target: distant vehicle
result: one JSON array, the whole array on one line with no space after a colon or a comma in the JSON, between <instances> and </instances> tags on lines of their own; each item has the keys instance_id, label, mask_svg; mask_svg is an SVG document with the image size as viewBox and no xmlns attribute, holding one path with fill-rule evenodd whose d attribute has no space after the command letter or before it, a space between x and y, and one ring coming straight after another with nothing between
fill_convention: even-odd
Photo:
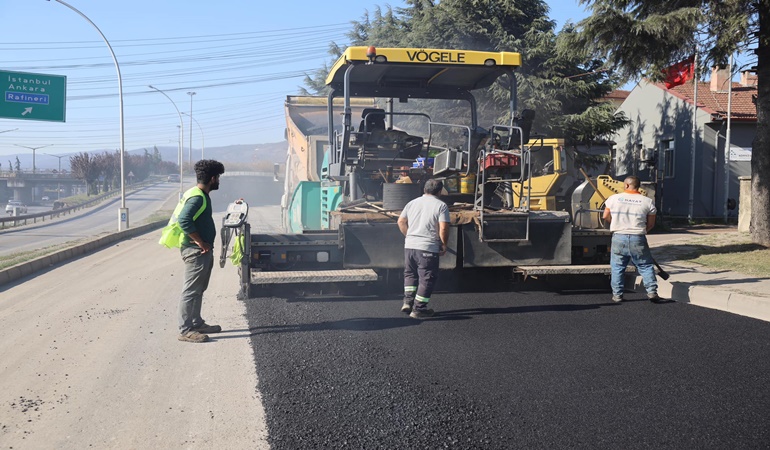
<instances>
[{"instance_id":1,"label":"distant vehicle","mask_svg":"<svg viewBox=\"0 0 770 450\"><path fill-rule=\"evenodd\" d=\"M18 214L27 214L27 206L20 201L10 200L6 206L5 211L9 214L13 214L15 208Z\"/></svg>"},{"instance_id":2,"label":"distant vehicle","mask_svg":"<svg viewBox=\"0 0 770 450\"><path fill-rule=\"evenodd\" d=\"M43 201L50 201L50 197L48 196L44 196L40 199Z\"/></svg>"},{"instance_id":3,"label":"distant vehicle","mask_svg":"<svg viewBox=\"0 0 770 450\"><path fill-rule=\"evenodd\" d=\"M167 180L169 182L179 182L180 180L180 176L177 174L169 174Z\"/></svg>"}]
</instances>

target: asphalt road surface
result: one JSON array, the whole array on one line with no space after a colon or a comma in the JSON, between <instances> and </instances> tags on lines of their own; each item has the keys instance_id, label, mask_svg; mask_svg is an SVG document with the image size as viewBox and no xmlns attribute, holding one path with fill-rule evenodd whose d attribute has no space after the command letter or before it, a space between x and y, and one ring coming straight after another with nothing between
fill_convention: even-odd
<instances>
[{"instance_id":1,"label":"asphalt road surface","mask_svg":"<svg viewBox=\"0 0 770 450\"><path fill-rule=\"evenodd\" d=\"M0 230L0 256L26 251L31 251L55 245L83 241L103 234L117 231L118 223L118 212L121 202L120 195L93 206L50 220L31 222L27 225ZM126 205L129 209L129 225L134 226L141 224L156 211L164 208L172 210L177 199L178 186L170 183L158 183L126 194ZM30 209L30 213L44 212Z\"/></svg>"},{"instance_id":2,"label":"asphalt road surface","mask_svg":"<svg viewBox=\"0 0 770 450\"><path fill-rule=\"evenodd\" d=\"M237 301L238 275L235 266L215 267L202 312L207 321L225 328L207 344L189 344L176 341L176 310L183 268L177 252L157 246L157 233L148 233L0 288L0 448L276 448L388 448L593 448L767 448L770 441L770 391L766 388L770 364L770 323L673 302L655 306L634 293L623 304L610 303L608 290L565 293L528 289L511 292L483 291L489 280L478 280L478 288L468 292L441 290L432 297L436 318L416 321L401 313L399 295L366 295L351 297L305 297L283 296ZM212 197L218 212L233 198L244 197L252 204L251 221L265 225L276 212L276 184L234 178Z\"/></svg>"},{"instance_id":3,"label":"asphalt road surface","mask_svg":"<svg viewBox=\"0 0 770 450\"><path fill-rule=\"evenodd\" d=\"M321 448L479 448L483 449L538 448L670 448L768 448L770 441L770 392L767 388L767 374L770 370L770 323L673 302L655 306L638 293L622 304L611 303L609 292L561 294L527 291L511 293L471 292L433 294L432 303L438 315L422 322L400 313L400 297L370 298L254 298L247 303L249 326L272 449Z\"/></svg>"},{"instance_id":4,"label":"asphalt road surface","mask_svg":"<svg viewBox=\"0 0 770 450\"><path fill-rule=\"evenodd\" d=\"M120 197L114 197L94 206L52 220L40 221L23 226L0 230L0 256L27 251L31 251L55 245L80 242L100 235L117 231ZM282 185L274 181L272 176L229 176L225 175L222 180L221 189L211 194L214 212L225 212L228 203L239 198L246 198L252 206L279 205ZM156 212L160 210L170 213L178 200L179 184L162 182L151 186L126 193L126 205L129 209L130 226L140 225ZM192 178L186 180L185 189L192 186Z\"/></svg>"}]
</instances>

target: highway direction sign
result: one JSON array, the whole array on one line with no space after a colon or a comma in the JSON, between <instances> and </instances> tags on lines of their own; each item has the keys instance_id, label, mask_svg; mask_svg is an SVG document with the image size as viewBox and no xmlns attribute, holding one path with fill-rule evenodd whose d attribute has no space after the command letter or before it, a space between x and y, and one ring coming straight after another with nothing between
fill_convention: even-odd
<instances>
[{"instance_id":1,"label":"highway direction sign","mask_svg":"<svg viewBox=\"0 0 770 450\"><path fill-rule=\"evenodd\" d=\"M66 76L16 72L0 70L0 110L0 118L61 122L65 122Z\"/></svg>"}]
</instances>

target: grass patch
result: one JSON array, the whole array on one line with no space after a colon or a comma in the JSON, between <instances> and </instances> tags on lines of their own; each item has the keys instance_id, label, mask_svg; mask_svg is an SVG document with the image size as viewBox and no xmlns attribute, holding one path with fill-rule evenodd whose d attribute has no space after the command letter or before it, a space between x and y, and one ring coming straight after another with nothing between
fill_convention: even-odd
<instances>
[{"instance_id":1,"label":"grass patch","mask_svg":"<svg viewBox=\"0 0 770 450\"><path fill-rule=\"evenodd\" d=\"M770 277L770 250L762 246L755 244L739 244L722 247L710 247L706 250L701 251L686 260L711 268L723 270L729 270L752 276L763 277Z\"/></svg>"},{"instance_id":2,"label":"grass patch","mask_svg":"<svg viewBox=\"0 0 770 450\"><path fill-rule=\"evenodd\" d=\"M81 241L72 241L54 245L40 249L30 251L14 253L4 256L0 256L0 270L6 269L13 266L30 261L35 259L75 245Z\"/></svg>"},{"instance_id":3,"label":"grass patch","mask_svg":"<svg viewBox=\"0 0 770 450\"><path fill-rule=\"evenodd\" d=\"M173 213L173 210L159 210L150 215L146 220L145 218L145 223L151 223L161 221L166 221L170 218Z\"/></svg>"}]
</instances>

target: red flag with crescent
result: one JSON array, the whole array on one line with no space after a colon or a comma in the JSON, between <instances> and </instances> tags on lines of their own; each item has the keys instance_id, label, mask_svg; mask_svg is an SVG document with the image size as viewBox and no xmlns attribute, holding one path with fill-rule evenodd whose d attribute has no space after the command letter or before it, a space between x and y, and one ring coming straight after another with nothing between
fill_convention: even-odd
<instances>
[{"instance_id":1,"label":"red flag with crescent","mask_svg":"<svg viewBox=\"0 0 770 450\"><path fill-rule=\"evenodd\" d=\"M671 66L663 71L665 77L664 82L667 89L681 85L692 79L693 79L695 70L694 55Z\"/></svg>"}]
</instances>

